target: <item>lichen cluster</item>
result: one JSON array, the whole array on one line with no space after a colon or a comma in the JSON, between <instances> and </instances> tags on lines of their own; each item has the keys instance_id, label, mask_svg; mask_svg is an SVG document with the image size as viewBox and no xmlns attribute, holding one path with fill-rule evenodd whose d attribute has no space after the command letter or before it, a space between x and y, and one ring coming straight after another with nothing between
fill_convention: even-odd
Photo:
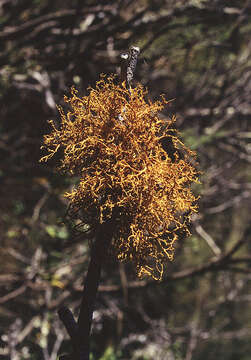
<instances>
[{"instance_id":1,"label":"lichen cluster","mask_svg":"<svg viewBox=\"0 0 251 360\"><path fill-rule=\"evenodd\" d=\"M117 85L113 77L103 77L97 83L95 89L91 88L87 96L80 97L76 89L72 88L70 97L65 97L64 100L71 108L66 114L60 107L61 123L59 130L51 120L52 132L44 137L44 146L49 153L40 160L46 161L57 153L61 155L60 169L73 176L79 176L79 185L64 195L69 199L71 214L78 214L84 224L92 226L109 221L114 223L111 246L118 259L133 261L139 276L149 275L156 279L161 279L167 259L173 259L175 241L180 233L189 233L188 224L190 215L196 211L196 199L191 190L191 184L198 181L197 172L191 161L194 155L181 141L173 127L176 118L163 119L158 115L167 102L163 97L154 103L147 99L147 92L141 84L129 90L123 85ZM163 140L168 151L163 148Z\"/></svg>"}]
</instances>

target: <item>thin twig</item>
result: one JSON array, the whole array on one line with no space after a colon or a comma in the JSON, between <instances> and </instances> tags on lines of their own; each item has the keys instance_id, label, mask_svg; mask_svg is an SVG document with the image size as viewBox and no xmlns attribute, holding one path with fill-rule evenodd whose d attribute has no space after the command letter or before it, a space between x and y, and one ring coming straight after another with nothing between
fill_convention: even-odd
<instances>
[{"instance_id":1,"label":"thin twig","mask_svg":"<svg viewBox=\"0 0 251 360\"><path fill-rule=\"evenodd\" d=\"M140 48L133 45L130 49L129 53L124 53L120 55L121 64L120 62L121 70L121 78L120 76L121 84L125 81L127 89L130 89L132 81L134 77L134 75L136 68L138 56L140 52Z\"/></svg>"},{"instance_id":2,"label":"thin twig","mask_svg":"<svg viewBox=\"0 0 251 360\"><path fill-rule=\"evenodd\" d=\"M208 246L212 249L213 253L217 256L220 256L221 254L221 250L215 242L213 238L203 229L201 225L197 225L196 224L195 229L200 236L207 242Z\"/></svg>"},{"instance_id":3,"label":"thin twig","mask_svg":"<svg viewBox=\"0 0 251 360\"><path fill-rule=\"evenodd\" d=\"M135 46L132 46L130 49L130 53L127 70L127 83L129 88L131 87L131 83L133 79L136 68L137 63L137 59L140 52L140 48Z\"/></svg>"}]
</instances>

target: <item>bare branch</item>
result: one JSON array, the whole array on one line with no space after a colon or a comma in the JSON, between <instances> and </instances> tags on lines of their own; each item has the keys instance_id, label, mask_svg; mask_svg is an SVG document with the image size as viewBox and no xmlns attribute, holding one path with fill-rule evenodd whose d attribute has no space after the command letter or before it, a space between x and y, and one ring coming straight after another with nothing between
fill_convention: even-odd
<instances>
[{"instance_id":1,"label":"bare branch","mask_svg":"<svg viewBox=\"0 0 251 360\"><path fill-rule=\"evenodd\" d=\"M139 47L132 46L130 50L129 60L127 70L127 83L129 87L130 88L132 80L133 80L134 74L136 69L138 54L139 56L140 51Z\"/></svg>"}]
</instances>

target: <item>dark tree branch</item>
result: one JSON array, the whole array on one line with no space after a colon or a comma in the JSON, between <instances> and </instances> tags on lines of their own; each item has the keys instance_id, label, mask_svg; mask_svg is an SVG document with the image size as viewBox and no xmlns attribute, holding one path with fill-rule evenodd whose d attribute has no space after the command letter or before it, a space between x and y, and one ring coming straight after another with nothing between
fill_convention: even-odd
<instances>
[{"instance_id":1,"label":"dark tree branch","mask_svg":"<svg viewBox=\"0 0 251 360\"><path fill-rule=\"evenodd\" d=\"M75 342L75 338L77 334L77 331L78 327L76 322L74 318L72 313L67 307L63 306L58 310L58 314L60 319L63 323L72 341Z\"/></svg>"},{"instance_id":2,"label":"dark tree branch","mask_svg":"<svg viewBox=\"0 0 251 360\"><path fill-rule=\"evenodd\" d=\"M104 240L100 231L102 229L99 229L99 233L97 237L94 245L91 252L91 258L86 279L85 284L82 295L82 299L78 321L77 344L77 358L83 360L89 360L90 343L89 339L95 299L100 279L102 258L101 256L102 252L101 249L103 248L102 243Z\"/></svg>"},{"instance_id":3,"label":"dark tree branch","mask_svg":"<svg viewBox=\"0 0 251 360\"><path fill-rule=\"evenodd\" d=\"M60 318L64 324L72 342L73 349L73 353L70 357L66 354L66 358L77 360L89 360L90 346L90 333L95 301L101 274L102 264L106 256L112 236L112 227L110 222L99 225L95 241L91 250L91 257L82 293L82 298L78 320L76 323L70 310L64 307L60 309L58 313Z\"/></svg>"}]
</instances>

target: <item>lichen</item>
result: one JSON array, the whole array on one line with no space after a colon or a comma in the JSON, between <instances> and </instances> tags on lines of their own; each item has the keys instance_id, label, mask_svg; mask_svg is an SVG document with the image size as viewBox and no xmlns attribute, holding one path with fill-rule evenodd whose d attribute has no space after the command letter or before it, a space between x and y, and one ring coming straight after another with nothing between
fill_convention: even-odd
<instances>
[{"instance_id":1,"label":"lichen","mask_svg":"<svg viewBox=\"0 0 251 360\"><path fill-rule=\"evenodd\" d=\"M71 108L66 114L60 106L61 124L59 130L51 120L52 132L44 137L44 146L49 153L40 160L45 162L60 151L61 156L60 170L79 178L79 185L64 195L69 199L70 214L78 214L83 224L91 226L113 220L114 226L111 246L118 259L122 261L130 260L134 263L138 276L150 275L155 279L161 279L167 259L172 260L174 255L174 244L180 234L189 234L188 224L192 213L197 211L196 198L191 189L191 184L198 181L198 175L194 163L195 154L183 144L174 128L175 117L164 119L159 115L168 102L164 97L154 103L147 99L147 90L140 84L129 90L124 85L116 84L114 77L102 76L94 88L90 88L87 96L80 97L76 89L72 88L70 97L65 97L64 100Z\"/></svg>"}]
</instances>

